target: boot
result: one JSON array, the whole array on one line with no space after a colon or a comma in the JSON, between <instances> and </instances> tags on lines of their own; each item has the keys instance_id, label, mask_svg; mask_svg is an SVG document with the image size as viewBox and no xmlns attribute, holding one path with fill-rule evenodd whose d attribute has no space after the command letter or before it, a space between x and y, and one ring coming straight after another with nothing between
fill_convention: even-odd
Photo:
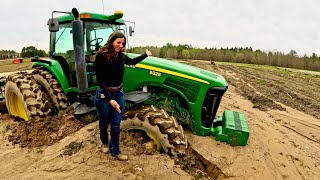
<instances>
[{"instance_id":1,"label":"boot","mask_svg":"<svg viewBox=\"0 0 320 180\"><path fill-rule=\"evenodd\" d=\"M109 145L107 144L103 144L102 146L102 150L104 153L108 153L109 151Z\"/></svg>"},{"instance_id":2,"label":"boot","mask_svg":"<svg viewBox=\"0 0 320 180\"><path fill-rule=\"evenodd\" d=\"M110 156L110 160L113 160L126 161L128 160L128 156L123 154L115 155L110 154L109 158Z\"/></svg>"}]
</instances>

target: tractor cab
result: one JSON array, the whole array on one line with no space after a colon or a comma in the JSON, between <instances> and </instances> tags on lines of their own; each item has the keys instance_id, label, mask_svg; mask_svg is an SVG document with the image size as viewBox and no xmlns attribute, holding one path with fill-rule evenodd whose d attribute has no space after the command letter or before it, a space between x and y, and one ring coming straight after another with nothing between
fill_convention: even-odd
<instances>
[{"instance_id":1,"label":"tractor cab","mask_svg":"<svg viewBox=\"0 0 320 180\"><path fill-rule=\"evenodd\" d=\"M115 31L120 31L127 35L125 22L121 19L124 14L120 11L116 11L112 16L90 13L81 13L80 18L83 23L83 35L84 51L86 66L86 71L88 82L89 87L96 86L94 64L95 55L99 49L101 47L107 42L110 35ZM73 37L72 22L74 18L72 14L68 15L49 19L48 23L50 32L50 51L49 53L51 58L59 62L64 72L71 87L77 87L77 83L75 67L74 50ZM130 26L130 35L133 30Z\"/></svg>"}]
</instances>

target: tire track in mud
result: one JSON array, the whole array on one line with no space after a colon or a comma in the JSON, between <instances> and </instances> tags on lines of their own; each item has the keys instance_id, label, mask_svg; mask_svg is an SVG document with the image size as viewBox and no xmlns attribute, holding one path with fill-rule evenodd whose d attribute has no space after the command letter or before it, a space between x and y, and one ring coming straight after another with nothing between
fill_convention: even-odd
<instances>
[{"instance_id":1,"label":"tire track in mud","mask_svg":"<svg viewBox=\"0 0 320 180\"><path fill-rule=\"evenodd\" d=\"M291 120L295 122L305 126L309 128L311 128L315 130L320 131L320 125L310 122L304 121L306 120L299 119L292 117L291 116ZM285 117L286 116L282 114L277 112L273 112L276 114L280 116L281 116Z\"/></svg>"},{"instance_id":2,"label":"tire track in mud","mask_svg":"<svg viewBox=\"0 0 320 180\"><path fill-rule=\"evenodd\" d=\"M283 124L282 126L287 128L288 129L289 129L294 132L300 135L301 136L302 136L307 139L316 143L320 144L320 141L313 139L299 132L293 128Z\"/></svg>"},{"instance_id":3,"label":"tire track in mud","mask_svg":"<svg viewBox=\"0 0 320 180\"><path fill-rule=\"evenodd\" d=\"M271 118L273 118L275 123L287 128L288 129L305 138L318 144L320 144L320 135L317 133L320 132L320 122L318 122L316 118L311 117L309 118L305 117L301 118L301 117L290 116L285 112L274 111L270 112L265 112L269 114ZM314 120L309 120L309 119L313 119Z\"/></svg>"}]
</instances>

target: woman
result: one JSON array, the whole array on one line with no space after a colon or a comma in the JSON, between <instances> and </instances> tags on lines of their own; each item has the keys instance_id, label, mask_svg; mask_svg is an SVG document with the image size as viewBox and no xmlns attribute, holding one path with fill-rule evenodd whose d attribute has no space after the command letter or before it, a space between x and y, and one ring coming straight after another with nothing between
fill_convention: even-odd
<instances>
[{"instance_id":1,"label":"woman","mask_svg":"<svg viewBox=\"0 0 320 180\"><path fill-rule=\"evenodd\" d=\"M96 70L96 75L99 86L96 92L94 100L95 106L98 113L100 133L100 137L102 144L102 150L106 153L110 151L110 159L127 160L128 156L121 154L119 147L120 123L122 119L124 108L124 94L122 88L122 84L124 72L124 64L134 65L140 62L148 56L153 54L148 50L146 50L146 53L140 56L133 59L130 58L123 53L126 43L126 39L123 33L119 32L115 32L111 34L107 42L104 46L100 48L96 56L95 62ZM110 122L111 126L110 136L110 144L108 140L108 135L107 128Z\"/></svg>"}]
</instances>

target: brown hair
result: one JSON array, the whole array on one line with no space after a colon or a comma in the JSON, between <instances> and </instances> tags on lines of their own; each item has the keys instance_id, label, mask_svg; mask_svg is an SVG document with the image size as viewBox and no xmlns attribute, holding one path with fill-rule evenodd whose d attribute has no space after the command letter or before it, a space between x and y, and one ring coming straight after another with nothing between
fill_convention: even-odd
<instances>
[{"instance_id":1,"label":"brown hair","mask_svg":"<svg viewBox=\"0 0 320 180\"><path fill-rule=\"evenodd\" d=\"M121 52L124 52L125 50L126 42L126 38L124 34L118 31L114 32L110 35L108 40L104 46L99 49L98 53L104 54L102 55L105 57L106 57L108 63L112 62L117 53L114 49L113 45L112 45L114 41L118 38L124 38L124 44L122 50L121 48Z\"/></svg>"}]
</instances>

